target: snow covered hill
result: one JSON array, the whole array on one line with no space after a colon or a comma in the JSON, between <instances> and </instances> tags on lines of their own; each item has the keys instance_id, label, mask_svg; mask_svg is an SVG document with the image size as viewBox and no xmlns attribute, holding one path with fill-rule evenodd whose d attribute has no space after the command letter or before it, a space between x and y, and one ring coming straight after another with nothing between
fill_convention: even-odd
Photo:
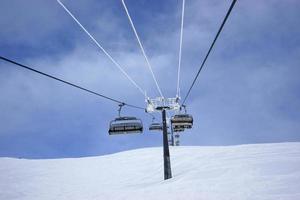
<instances>
[{"instance_id":1,"label":"snow covered hill","mask_svg":"<svg viewBox=\"0 0 300 200\"><path fill-rule=\"evenodd\" d=\"M73 200L88 200L93 199L97 200L134 199L142 200L147 199L177 199L218 200L231 199L242 200L247 199L252 200L267 199L296 200L300 199L300 143L280 143L276 144L263 144L217 147L171 147L171 159L173 178L163 182L162 148L154 148L140 149L103 156L95 157L64 159L32 160L8 158L0 158L0 200L18 199L25 200L58 200L62 199Z\"/></svg>"}]
</instances>

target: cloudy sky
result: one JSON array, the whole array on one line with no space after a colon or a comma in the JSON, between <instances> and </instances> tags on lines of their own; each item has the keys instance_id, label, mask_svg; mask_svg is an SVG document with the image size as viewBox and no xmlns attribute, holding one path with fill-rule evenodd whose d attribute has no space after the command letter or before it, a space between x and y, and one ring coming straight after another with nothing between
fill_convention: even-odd
<instances>
[{"instance_id":1,"label":"cloudy sky","mask_svg":"<svg viewBox=\"0 0 300 200\"><path fill-rule=\"evenodd\" d=\"M296 0L269 0L265 1L251 0L239 0L233 10L187 102L188 112L194 116L194 128L181 135L181 145L233 145L237 144L300 141L300 20L300 2ZM124 108L124 114L137 116L143 120L145 129L143 134L110 137L107 132L109 121L117 116L117 104L100 98L7 63L0 61L0 156L35 158L73 157L106 154L131 149L156 146L162 146L162 136L158 133L150 133L147 129L152 119L141 111L130 108ZM66 80L117 99L144 107L144 97L126 78L97 47L55 0L2 0L0 7L0 55L17 61ZM133 79L152 97L159 96L122 5L121 0L61 0L99 42L124 68ZM181 0L125 0L163 93L167 97L174 97L176 93L176 85L181 13ZM185 95L230 5L231 0L186 0L181 79L181 93Z\"/></svg>"}]
</instances>

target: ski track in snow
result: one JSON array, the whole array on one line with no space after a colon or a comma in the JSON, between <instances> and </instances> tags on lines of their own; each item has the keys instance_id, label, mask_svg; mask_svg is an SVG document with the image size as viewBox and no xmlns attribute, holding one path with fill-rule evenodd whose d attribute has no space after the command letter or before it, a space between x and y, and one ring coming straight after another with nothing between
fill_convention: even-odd
<instances>
[{"instance_id":1,"label":"ski track in snow","mask_svg":"<svg viewBox=\"0 0 300 200\"><path fill-rule=\"evenodd\" d=\"M205 200L274 200L300 200L300 143L275 143L273 144L260 144L218 147L201 147L191 146L171 147L170 149L173 178L163 182L163 170L162 147L133 150L104 156L79 158L32 160L28 159L0 158L0 200L9 200L13 199L24 200L103 200L133 199L141 200L154 199Z\"/></svg>"}]
</instances>

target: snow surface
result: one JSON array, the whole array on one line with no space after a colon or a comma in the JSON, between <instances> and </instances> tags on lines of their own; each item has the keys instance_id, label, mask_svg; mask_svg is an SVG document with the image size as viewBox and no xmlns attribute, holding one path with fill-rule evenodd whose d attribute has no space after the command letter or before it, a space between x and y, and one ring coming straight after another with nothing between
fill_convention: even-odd
<instances>
[{"instance_id":1,"label":"snow surface","mask_svg":"<svg viewBox=\"0 0 300 200\"><path fill-rule=\"evenodd\" d=\"M162 148L151 148L128 151L104 156L80 158L33 160L9 158L0 158L0 200L16 199L27 200L58 200L62 199L75 200L86 200L93 199L97 200L134 199L142 200L147 199L172 199L222 200L231 199L242 200L246 199L257 200L263 199L300 200L300 143L279 143L275 144L263 144L217 147L171 147L171 157L173 178L163 182L162 153Z\"/></svg>"}]
</instances>

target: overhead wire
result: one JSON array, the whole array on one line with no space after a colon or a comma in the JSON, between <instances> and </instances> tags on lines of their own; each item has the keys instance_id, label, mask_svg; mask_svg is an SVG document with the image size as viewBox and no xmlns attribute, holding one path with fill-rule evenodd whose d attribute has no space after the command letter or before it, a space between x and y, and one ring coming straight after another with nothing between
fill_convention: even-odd
<instances>
[{"instance_id":1,"label":"overhead wire","mask_svg":"<svg viewBox=\"0 0 300 200\"><path fill-rule=\"evenodd\" d=\"M135 108L144 110L144 108L130 104L125 103L121 101L101 94L93 91L72 83L56 77L45 73L24 65L16 62L7 58L0 56L0 59L11 63L34 72L47 77L51 78L55 80L69 85L87 92L117 103L119 103ZM64 9L82 29L105 54L119 69L136 88L144 95L146 94L144 90L139 86L137 84L126 72L122 67L99 43L84 27L68 9L64 5L60 0L56 0ZM229 16L237 0L233 0L219 29L205 57L201 64L199 69L182 103L183 106L189 96L191 91L194 86L196 81L208 58ZM163 96L157 81L153 72L152 67L145 52L129 13L124 0L121 0L132 28L134 32L139 44L146 61L149 69L155 82L157 88L161 96ZM182 7L181 27L180 40L179 59L178 63L177 90L177 95L180 94L179 83L180 77L181 55L183 30L184 14L185 0L183 0Z\"/></svg>"},{"instance_id":2,"label":"overhead wire","mask_svg":"<svg viewBox=\"0 0 300 200\"><path fill-rule=\"evenodd\" d=\"M185 0L182 1L182 5L181 22L180 35L179 54L178 63L177 80L177 89L176 96L179 97L180 97L180 75L181 65L182 49L183 32L184 19L185 5Z\"/></svg>"},{"instance_id":3,"label":"overhead wire","mask_svg":"<svg viewBox=\"0 0 300 200\"><path fill-rule=\"evenodd\" d=\"M125 10L128 18L130 22L130 23L135 35L141 49L143 55L146 61L148 67L151 73L153 79L161 97L163 97L163 95L158 83L158 82L153 71L152 67L146 54L143 46L141 42L137 32L136 30L133 22L130 15L124 0L122 0L122 3Z\"/></svg>"},{"instance_id":4,"label":"overhead wire","mask_svg":"<svg viewBox=\"0 0 300 200\"><path fill-rule=\"evenodd\" d=\"M145 90L142 89L129 75L117 61L102 47L99 43L87 30L77 19L65 5L59 0L56 1L61 5L61 6L72 18L80 27L92 40L101 50L117 67L125 76L143 95L144 96L146 96Z\"/></svg>"},{"instance_id":5,"label":"overhead wire","mask_svg":"<svg viewBox=\"0 0 300 200\"><path fill-rule=\"evenodd\" d=\"M124 102L107 96L93 91L85 88L81 86L75 84L64 80L48 74L35 69L17 62L1 56L0 55L0 59L23 68L39 74L55 80L71 86L89 93L103 98L114 102L120 104L126 105L126 106L138 109L140 109L144 110L144 108L130 104Z\"/></svg>"},{"instance_id":6,"label":"overhead wire","mask_svg":"<svg viewBox=\"0 0 300 200\"><path fill-rule=\"evenodd\" d=\"M215 43L219 36L228 18L237 0L233 0L226 14L225 18L224 18L220 27L210 47L200 67L190 87L182 103L183 106L188 97L198 77L204 65L205 64L208 57L215 44Z\"/></svg>"}]
</instances>

